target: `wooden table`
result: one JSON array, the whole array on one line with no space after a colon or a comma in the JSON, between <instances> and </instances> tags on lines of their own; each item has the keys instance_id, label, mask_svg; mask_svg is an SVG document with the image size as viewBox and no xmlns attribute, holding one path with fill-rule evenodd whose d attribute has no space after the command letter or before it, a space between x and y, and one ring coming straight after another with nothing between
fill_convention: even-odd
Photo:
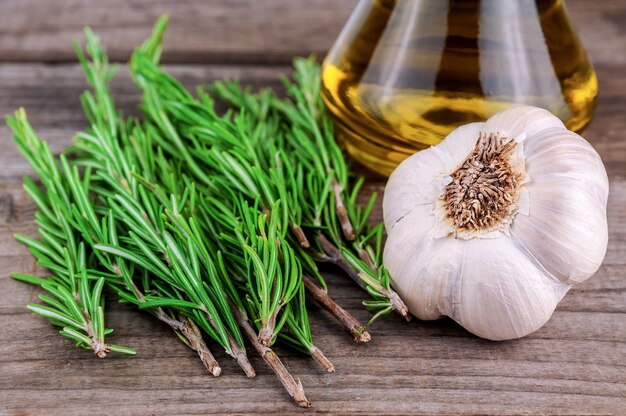
<instances>
[{"instance_id":1,"label":"wooden table","mask_svg":"<svg viewBox=\"0 0 626 416\"><path fill-rule=\"evenodd\" d=\"M552 319L539 331L521 340L496 343L475 338L450 320L406 323L391 315L375 326L370 345L355 346L349 337L315 305L311 305L314 336L337 368L336 374L322 374L311 360L284 351L284 361L304 385L314 407L306 412L379 414L490 413L626 414L626 2L618 0L569 0L569 9L601 81L597 115L586 135L604 159L610 177L609 220L610 242L604 263L595 277L573 289L559 306ZM86 126L77 97L86 86L71 49L71 39L81 39L81 27L89 24L101 35L114 60L123 60L145 38L159 13L170 12L172 19L166 42L167 69L190 86L216 78L235 77L256 85L277 85L278 74L288 71L291 56L313 53L323 56L352 10L356 0L193 0L174 2L163 0L2 0L0 7L0 114L9 113L25 105L36 128L57 153L69 144L73 133ZM25 248L11 238L15 232L37 235L33 222L34 206L21 190L21 177L32 173L9 138L8 128L1 126L0 138L0 414L82 415L117 414L291 413L297 410L270 371L258 357L251 359L259 372L255 380L247 381L230 358L216 354L225 371L217 380L207 374L194 355L162 325L143 314L110 300L108 320L118 344L135 346L139 351L136 357L111 356L101 361L88 352L76 349L43 319L28 312L23 305L37 300L38 289L8 279L9 272L41 272ZM369 316L359 304L365 295L344 277L329 277L332 294L362 321ZM133 111L140 97L123 70L114 85L114 96L125 111ZM383 183L370 183L368 189L382 189Z\"/></svg>"}]
</instances>

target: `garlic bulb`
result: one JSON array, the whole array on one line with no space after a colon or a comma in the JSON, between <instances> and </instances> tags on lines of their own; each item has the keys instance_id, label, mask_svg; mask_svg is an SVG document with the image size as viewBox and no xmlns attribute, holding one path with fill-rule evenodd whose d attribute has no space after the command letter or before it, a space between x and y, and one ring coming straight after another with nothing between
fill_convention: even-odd
<instances>
[{"instance_id":1,"label":"garlic bulb","mask_svg":"<svg viewBox=\"0 0 626 416\"><path fill-rule=\"evenodd\" d=\"M543 326L571 286L586 280L598 269L605 255L608 237L606 210L608 194L608 178L602 161L590 144L577 134L567 130L561 121L546 110L520 105L491 116L485 123L472 123L454 130L438 145L409 157L393 172L386 186L383 204L384 221L388 236L384 253L384 263L391 276L392 284L412 313L420 319L429 320L449 316L472 333L487 339L502 340L522 337Z\"/></svg>"}]
</instances>

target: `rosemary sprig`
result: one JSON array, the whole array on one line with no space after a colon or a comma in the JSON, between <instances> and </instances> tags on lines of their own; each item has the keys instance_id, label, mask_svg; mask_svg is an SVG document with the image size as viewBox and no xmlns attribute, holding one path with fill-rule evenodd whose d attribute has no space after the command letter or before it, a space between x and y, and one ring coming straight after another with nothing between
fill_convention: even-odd
<instances>
[{"instance_id":1,"label":"rosemary sprig","mask_svg":"<svg viewBox=\"0 0 626 416\"><path fill-rule=\"evenodd\" d=\"M109 66L103 49L93 34L87 30L88 48L92 61L88 62L79 47L77 52L88 81L94 89L94 95L88 92L83 95L82 101L92 129L77 135L74 151L80 151L77 163L93 168L98 185L91 188L98 197L100 210L108 210L117 223L113 227L125 233L108 244L104 243L95 244L94 248L99 252L121 257L143 271L146 276L143 280L144 293L139 292L131 278L116 288L123 299L136 304L143 309L168 308L201 328L222 346L228 354L234 357L249 377L254 376L254 370L247 359L239 327L226 300L214 264L198 258L198 248L189 240L170 232L164 211L176 211L178 206L185 205L189 194L185 192L172 194L170 199L157 195L138 179L138 169L143 168L145 174L154 175L157 170L154 159L148 158L152 153L142 141L146 134L137 123L119 121L108 88L112 70ZM176 331L186 335L188 343L211 362L210 369L216 369L214 361L196 334L197 330L186 325ZM159 167L172 171L167 161L161 157ZM205 280L211 283L210 287L205 286Z\"/></svg>"},{"instance_id":2,"label":"rosemary sprig","mask_svg":"<svg viewBox=\"0 0 626 416\"><path fill-rule=\"evenodd\" d=\"M277 336L292 348L309 354L329 372L334 371L334 367L314 344L309 325L308 315L305 304L301 267L294 251L286 241L285 229L280 227L280 215L285 213L280 208L280 199L268 214L258 211L258 204L250 206L241 197L230 207L212 197L200 201L198 209L200 226L204 230L204 235L216 235L214 251L225 253L225 258L219 260L223 264L228 264L229 273L223 273L236 283L239 290L230 297L235 298L241 297L247 300L239 309L245 308L257 324L259 341L265 345L271 345Z\"/></svg>"},{"instance_id":3,"label":"rosemary sprig","mask_svg":"<svg viewBox=\"0 0 626 416\"><path fill-rule=\"evenodd\" d=\"M327 371L333 371L334 367L313 343L308 324L308 316L304 307L285 308L301 286L301 267L294 251L288 243L285 235L288 222L287 211L281 199L286 197L271 188L273 171L264 172L256 165L249 165L241 155L215 148L204 151L201 157L210 160L209 164L223 167L198 175L187 161L188 157L196 157L181 142L166 113L161 112L158 95L154 94L149 83L140 74L136 81L145 87L147 99L146 110L151 111L152 119L159 131L155 137L162 136L158 144L163 148L178 148L178 157L173 159L186 161L182 166L192 170L191 174L208 186L202 194L215 197L199 198L197 213L206 236L218 236L213 249L226 253L224 261L234 280L241 282L237 286L238 292L231 297L242 296L247 313L258 326L258 338L263 345L271 345L280 331L285 327L289 334L279 338L294 347L313 355ZM159 53L158 43L153 42L154 36L134 54L131 66L136 65L138 59L148 60L144 52L152 50L154 55ZM185 95L180 88L173 93L182 100ZM172 143L168 143L162 139L163 135L172 135ZM297 318L288 316L299 310L304 310ZM157 23L157 34L161 24Z\"/></svg>"},{"instance_id":4,"label":"rosemary sprig","mask_svg":"<svg viewBox=\"0 0 626 416\"><path fill-rule=\"evenodd\" d=\"M283 307L291 301L296 294L300 278L301 268L293 250L286 242L280 226L284 221L281 217L280 200L276 201L268 214L261 213L256 206L248 206L247 202L238 200L232 216L227 213L232 210L212 198L211 205L215 206L222 205L220 210L206 210L224 242L223 252L228 254L229 263L239 263L239 269L245 268L245 291L250 308L259 319L260 328L259 339L262 344L271 345L278 331L276 325L279 313ZM230 220L227 224L224 220Z\"/></svg>"},{"instance_id":5,"label":"rosemary sprig","mask_svg":"<svg viewBox=\"0 0 626 416\"><path fill-rule=\"evenodd\" d=\"M63 327L60 334L75 341L77 346L91 350L102 359L110 352L135 354L135 349L106 343L105 336L113 331L105 327L103 290L105 279L97 272L91 269L94 263L84 239L91 231L85 223L96 220L88 202L88 191L90 183L90 170L86 171L82 180L76 170L72 169L65 158L61 158L61 167L57 162L47 143L39 140L28 121L24 109L19 109L7 122L13 133L13 138L21 152L33 168L43 184L43 191L29 178L24 178L24 189L40 210L36 214L36 222L41 237L40 241L17 233L14 238L26 245L37 259L39 265L50 270L51 276L47 278L24 274L12 274L12 278L39 286L48 293L38 296L47 305L33 304L26 306L33 312L49 319L52 324Z\"/></svg>"},{"instance_id":6,"label":"rosemary sprig","mask_svg":"<svg viewBox=\"0 0 626 416\"><path fill-rule=\"evenodd\" d=\"M242 330L252 345L274 371L292 398L301 406L306 407L310 405L304 394L301 384L295 380L275 353L266 345L261 342L253 327L255 322L258 329L261 325L257 309L252 301L246 301L249 297L250 286L245 283L251 278L242 277L250 273L253 266L249 261L244 261L242 249L243 244L231 227L228 233L220 233L220 238L207 238L207 236L216 236L215 227L207 227L207 214L211 209L206 207L196 209L201 219L197 220L193 216L188 220L181 214L170 216L179 232L202 247L201 255L208 257L214 256L218 269L218 274L222 277L228 300L235 316ZM311 345L308 350L329 372L335 369L309 340L307 344L302 341L303 345ZM238 258L229 251L224 251L226 257L233 257L239 261L229 261L222 255L224 246L223 239L230 240L231 247L240 254ZM224 210L221 214L220 220L232 225L238 218L232 211ZM211 203L208 199L198 197L198 206ZM274 328L276 334L283 325L283 321ZM294 343L297 349L298 344Z\"/></svg>"},{"instance_id":7,"label":"rosemary sprig","mask_svg":"<svg viewBox=\"0 0 626 416\"><path fill-rule=\"evenodd\" d=\"M303 276L305 287L311 297L334 316L354 338L359 343L368 342L371 338L365 327L330 298L323 278L318 271L314 257L303 249L309 248L310 244L300 224L303 217L312 217L319 218L306 225L310 229L322 229L321 214L329 195L332 184L332 175L323 183L315 183L317 177L309 172L314 168L306 163L293 164L293 158L285 149L291 152L280 129L279 117L270 116L272 103L276 98L271 91L265 90L254 96L234 82L218 82L211 88L221 91L214 95L222 97L232 103L237 102L245 107L233 121L235 129L226 116L225 128L221 124L224 120L217 117L214 112L209 112L213 120L209 123L209 117L205 118L193 119L194 109L212 109L211 97L199 90L206 107L198 107L193 101L188 104L191 108L183 113L184 106L177 106L174 111L178 112L175 117L182 119L184 124L185 115L191 118L195 124L187 127L182 123L183 130L190 137L198 136L210 142L214 149L224 147L237 154L248 153L252 163L259 163L259 160L264 160L271 177L264 180L263 190L273 187L276 191L287 203L289 222L292 233L291 241L295 239L294 248L305 272L321 284L322 288L317 287L309 277ZM237 178L239 170L228 163L221 163L224 159L215 161L205 160L203 166L214 166L217 176L222 172L230 172L229 178ZM316 200L306 200L304 189L315 196ZM228 192L228 183L237 183L237 180L230 180L219 192ZM221 132L225 139L221 140L213 131ZM167 78L167 74L161 73L162 77Z\"/></svg>"},{"instance_id":8,"label":"rosemary sprig","mask_svg":"<svg viewBox=\"0 0 626 416\"><path fill-rule=\"evenodd\" d=\"M132 281L133 270L120 257L104 256L97 251L92 251L85 266L85 254L97 243L117 242L116 228L110 215L97 220L95 210L88 198L89 191L93 186L91 169L86 169L81 179L77 170L62 156L60 169L46 142L38 139L28 122L24 111L20 110L14 119L9 119L9 125L15 130L15 139L23 153L39 174L47 193L42 193L30 179L25 179L26 190L41 209L36 215L41 234L47 236L40 242L18 235L18 240L26 242L42 265L53 271L53 278L45 279L16 273L15 278L32 283L36 283L57 296L62 295L63 304L43 294L41 298L53 306L56 310L36 305L29 305L32 310L49 317L61 314L65 319L52 321L63 324L74 318L66 312L79 309L82 302L86 303L89 309L84 312L87 323L91 322L91 327L84 325L85 332L92 340L90 344L75 328L65 328L61 333L75 340L82 346L90 345L100 357L110 350L132 354L136 353L130 348L105 344L102 334L96 339L93 334L101 334L103 298L102 287L105 280L119 292L121 285L126 284L130 292L122 298L137 304L145 301L143 295ZM196 350L209 370L217 377L221 370L206 347L195 325L186 319L174 319L161 308L153 308L150 312L172 327L186 343ZM68 297L64 287L68 285L75 288L77 280L81 289L72 297ZM66 254L74 251L77 241L79 254L74 256ZM54 254L54 250L66 253L62 258ZM91 294L88 288L96 282ZM105 328L104 335L111 331ZM76 257L80 262L74 265ZM67 244L68 250L62 244Z\"/></svg>"},{"instance_id":9,"label":"rosemary sprig","mask_svg":"<svg viewBox=\"0 0 626 416\"><path fill-rule=\"evenodd\" d=\"M376 198L375 193L362 209L357 203L358 193L363 183L362 177L356 181L349 196L348 168L342 153L333 136L332 124L325 112L319 93L319 66L311 59L296 59L295 84L285 78L284 82L291 99L281 100L272 95L270 105L275 108L283 119L285 142L282 147L295 159L291 164L306 171L305 187L301 187L296 205L300 207L305 228L313 231L317 246L311 248L310 255L317 260L331 262L339 266L375 299L364 302L364 306L375 313L369 325L379 317L393 310L408 319L408 310L397 294L390 287L388 274L381 263L383 226L369 227L368 220ZM261 107L258 103L264 101L264 91L256 96L241 88L236 82L217 81L211 88L212 93L243 113L259 114Z\"/></svg>"},{"instance_id":10,"label":"rosemary sprig","mask_svg":"<svg viewBox=\"0 0 626 416\"><path fill-rule=\"evenodd\" d=\"M363 182L362 178L357 179L350 192L347 163L334 137L332 123L325 110L320 93L320 67L313 59L295 59L294 84L286 78L282 79L291 99L272 101L286 119L289 130L286 136L294 147L299 146L300 151L294 153L302 162L314 167L311 171L315 178L310 180L319 184L327 183L331 176L332 198L326 198L321 212L317 211L309 219L318 228L324 228L316 233L316 238L322 251L317 253L315 257L337 264L358 284L374 298L370 301L364 301L364 305L375 314L368 324L385 314L395 311L408 320L410 316L406 306L390 286L389 275L382 263L382 241L384 229L382 223L372 228L367 223L376 198L376 193L372 196L364 208L359 207L357 200L358 194ZM305 192L301 203L319 198L319 192ZM323 223L318 223L320 216Z\"/></svg>"}]
</instances>

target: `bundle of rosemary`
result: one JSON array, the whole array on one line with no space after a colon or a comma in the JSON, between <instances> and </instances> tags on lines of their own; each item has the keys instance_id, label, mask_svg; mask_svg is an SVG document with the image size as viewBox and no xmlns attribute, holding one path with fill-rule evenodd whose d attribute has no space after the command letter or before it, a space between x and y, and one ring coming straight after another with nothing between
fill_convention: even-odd
<instances>
[{"instance_id":1,"label":"bundle of rosemary","mask_svg":"<svg viewBox=\"0 0 626 416\"><path fill-rule=\"evenodd\" d=\"M266 209L277 197L289 202L284 205L292 234L291 239L306 250L298 250L300 260L323 283L314 262L330 262L339 266L374 298L364 302L365 306L376 313L370 322L394 310L408 319L408 310L400 298L389 286L389 275L382 265L381 257L383 224L370 228L367 221L377 195L373 195L364 209L355 203L364 179L357 179L350 192L347 164L333 134L332 124L325 111L320 94L320 67L311 59L295 59L295 84L284 78L289 98L281 100L269 89L255 94L233 82L219 81L206 88L199 88L197 99L177 81L158 66L167 19L162 17L157 23L153 34L132 56L130 69L136 83L144 92L143 113L160 130L160 146L173 158L187 161L185 171L197 181L213 189L219 184L216 192L223 193L225 187L252 199L260 197L260 202ZM224 100L229 106L229 111L221 117L214 109L214 98Z\"/></svg>"},{"instance_id":2,"label":"bundle of rosemary","mask_svg":"<svg viewBox=\"0 0 626 416\"><path fill-rule=\"evenodd\" d=\"M221 81L199 89L196 98L158 65L167 18L159 20L151 37L134 52L130 65L132 78L145 95L141 107L145 119L127 119L116 109L108 87L115 72L95 35L86 28L86 53L78 46L74 47L91 89L80 97L90 128L76 135L75 144L60 157L60 168L46 143L37 138L22 109L7 120L19 148L41 178L42 188L27 178L23 187L40 209L36 216L41 240L16 235L52 274L47 278L17 274L14 278L39 285L50 294L39 296L46 305L29 305L30 309L64 328L60 333L103 358L108 352L135 353L129 348L106 344L102 292L106 283L122 302L134 304L168 325L184 343L197 352L208 370L216 377L222 372L204 339L204 334L236 360L248 377L256 375L247 357L245 337L274 371L292 398L301 406L310 405L301 386L270 347L276 342L310 355L329 373L335 368L315 344L310 329L306 305L307 295L328 310L361 343L371 339L367 329L331 299L317 263L331 262L339 266L373 297L363 304L374 313L368 325L393 310L408 318L407 308L389 286L389 275L381 264L382 224L372 228L367 224L375 196L363 208L356 205L362 178L350 183L347 164L333 136L332 127L319 98L319 66L311 59L295 60L295 83L284 80L289 97L283 100L267 89L255 94L233 82ZM222 115L215 110L214 99L224 102L228 108Z\"/></svg>"}]
</instances>

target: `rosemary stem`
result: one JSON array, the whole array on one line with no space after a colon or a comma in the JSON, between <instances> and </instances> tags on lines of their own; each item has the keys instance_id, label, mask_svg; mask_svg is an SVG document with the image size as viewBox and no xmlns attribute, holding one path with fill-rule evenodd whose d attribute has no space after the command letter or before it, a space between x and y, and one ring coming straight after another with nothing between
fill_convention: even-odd
<instances>
[{"instance_id":1,"label":"rosemary stem","mask_svg":"<svg viewBox=\"0 0 626 416\"><path fill-rule=\"evenodd\" d=\"M384 288L381 288L378 292L390 300L392 309L404 318L407 322L411 321L411 316L409 313L408 308L404 302L402 301L400 297L395 291Z\"/></svg>"},{"instance_id":2,"label":"rosemary stem","mask_svg":"<svg viewBox=\"0 0 626 416\"><path fill-rule=\"evenodd\" d=\"M106 344L101 341L95 333L93 329L91 316L88 311L86 307L83 310L83 315L85 319L85 330L88 336L91 340L91 347L95 354L100 358L105 358L110 349ZM75 292L75 298L78 302L79 299L78 292Z\"/></svg>"},{"instance_id":3,"label":"rosemary stem","mask_svg":"<svg viewBox=\"0 0 626 416\"><path fill-rule=\"evenodd\" d=\"M354 339L358 343L365 343L370 341L371 337L365 326L363 325L347 311L340 306L322 289L315 284L311 279L304 275L302 277L305 286L308 292L316 302L329 312L344 328L347 332L351 334Z\"/></svg>"},{"instance_id":4,"label":"rosemary stem","mask_svg":"<svg viewBox=\"0 0 626 416\"><path fill-rule=\"evenodd\" d=\"M391 289L384 288L379 282L363 273L359 273L345 258L339 249L320 232L317 238L326 254L329 261L338 266L348 274L362 289L367 290L368 285L382 296L388 299L391 303L392 310L396 311L400 315L409 322L411 318L407 307L397 293Z\"/></svg>"},{"instance_id":5,"label":"rosemary stem","mask_svg":"<svg viewBox=\"0 0 626 416\"><path fill-rule=\"evenodd\" d=\"M180 333L189 341L189 347L197 353L205 367L214 377L218 377L221 373L221 368L208 348L202 336L198 327L190 320L184 317L179 320L177 320L168 315L161 307L150 310L155 317L169 326L175 331ZM132 289L135 293L140 301L145 302L145 297L139 288L131 281ZM121 277L121 271L118 265L114 262L114 271Z\"/></svg>"},{"instance_id":6,"label":"rosemary stem","mask_svg":"<svg viewBox=\"0 0 626 416\"><path fill-rule=\"evenodd\" d=\"M359 257L363 262L367 264L370 269L377 273L378 269L374 263L371 256L369 252L363 248L359 246L357 251Z\"/></svg>"},{"instance_id":7,"label":"rosemary stem","mask_svg":"<svg viewBox=\"0 0 626 416\"><path fill-rule=\"evenodd\" d=\"M275 335L274 331L277 317L280 310L280 306L274 310L270 316L267 322L264 323L259 333L258 338L261 343L266 346L270 345Z\"/></svg>"},{"instance_id":8,"label":"rosemary stem","mask_svg":"<svg viewBox=\"0 0 626 416\"><path fill-rule=\"evenodd\" d=\"M293 225L291 228L292 232L302 248L308 248L310 247L310 243L307 238L301 226L297 225Z\"/></svg>"},{"instance_id":9,"label":"rosemary stem","mask_svg":"<svg viewBox=\"0 0 626 416\"><path fill-rule=\"evenodd\" d=\"M263 359L272 369L291 397L299 407L310 407L311 404L306 397L301 383L295 380L288 370L276 354L268 347L259 342L257 334L248 320L234 304L232 308L234 315L243 331L246 336Z\"/></svg>"},{"instance_id":10,"label":"rosemary stem","mask_svg":"<svg viewBox=\"0 0 626 416\"><path fill-rule=\"evenodd\" d=\"M311 356L329 373L335 372L335 368L334 366L321 351L315 346L313 346L313 347L310 351Z\"/></svg>"},{"instance_id":11,"label":"rosemary stem","mask_svg":"<svg viewBox=\"0 0 626 416\"><path fill-rule=\"evenodd\" d=\"M199 355L200 359L209 372L216 377L221 374L221 368L208 348L197 326L190 320L183 317L179 320L172 318L161 308L156 308L150 311L156 318L169 326L175 331L180 333L187 339L189 347Z\"/></svg>"},{"instance_id":12,"label":"rosemary stem","mask_svg":"<svg viewBox=\"0 0 626 416\"><path fill-rule=\"evenodd\" d=\"M338 266L364 290L367 290L367 285L359 276L358 271L348 263L338 248L327 238L323 234L319 233L317 239L327 256L328 261Z\"/></svg>"},{"instance_id":13,"label":"rosemary stem","mask_svg":"<svg viewBox=\"0 0 626 416\"><path fill-rule=\"evenodd\" d=\"M87 334L91 340L91 347L95 354L100 358L105 358L110 349L106 344L102 342L94 332L92 324L91 316L85 310L82 315L84 315L86 324L84 329L86 330Z\"/></svg>"},{"instance_id":14,"label":"rosemary stem","mask_svg":"<svg viewBox=\"0 0 626 416\"><path fill-rule=\"evenodd\" d=\"M408 308L396 292L381 285L380 282L367 275L367 274L362 272L358 272L357 275L360 280L364 282L383 296L387 298L390 302L391 309L396 311L399 314L407 321L411 321L411 316L409 313Z\"/></svg>"},{"instance_id":15,"label":"rosemary stem","mask_svg":"<svg viewBox=\"0 0 626 416\"><path fill-rule=\"evenodd\" d=\"M183 328L184 324L182 322L171 317L161 308L156 308L151 311L155 317L169 326L174 330L179 332L183 332Z\"/></svg>"},{"instance_id":16,"label":"rosemary stem","mask_svg":"<svg viewBox=\"0 0 626 416\"><path fill-rule=\"evenodd\" d=\"M200 330L192 321L184 317L181 317L182 326L181 331L184 336L189 340L191 348L198 353L200 359L209 372L215 377L218 377L221 373L221 368L208 348L202 337Z\"/></svg>"},{"instance_id":17,"label":"rosemary stem","mask_svg":"<svg viewBox=\"0 0 626 416\"><path fill-rule=\"evenodd\" d=\"M237 344L233 338L229 334L230 347L230 351L227 351L228 354L232 356L243 370L248 378L253 378L256 376L256 372L249 360L244 350Z\"/></svg>"},{"instance_id":18,"label":"rosemary stem","mask_svg":"<svg viewBox=\"0 0 626 416\"><path fill-rule=\"evenodd\" d=\"M337 216L342 228L344 236L347 240L352 241L355 239L355 232L348 215L341 194L343 190L337 181L333 178L332 184L335 200L335 205Z\"/></svg>"},{"instance_id":19,"label":"rosemary stem","mask_svg":"<svg viewBox=\"0 0 626 416\"><path fill-rule=\"evenodd\" d=\"M245 350L241 348L230 334L228 334L229 347L225 349L226 353L235 359L235 360L242 369L248 378L253 378L257 375L255 371L248 359ZM205 311L206 317L209 323L217 331L218 327L214 319L211 314Z\"/></svg>"}]
</instances>

